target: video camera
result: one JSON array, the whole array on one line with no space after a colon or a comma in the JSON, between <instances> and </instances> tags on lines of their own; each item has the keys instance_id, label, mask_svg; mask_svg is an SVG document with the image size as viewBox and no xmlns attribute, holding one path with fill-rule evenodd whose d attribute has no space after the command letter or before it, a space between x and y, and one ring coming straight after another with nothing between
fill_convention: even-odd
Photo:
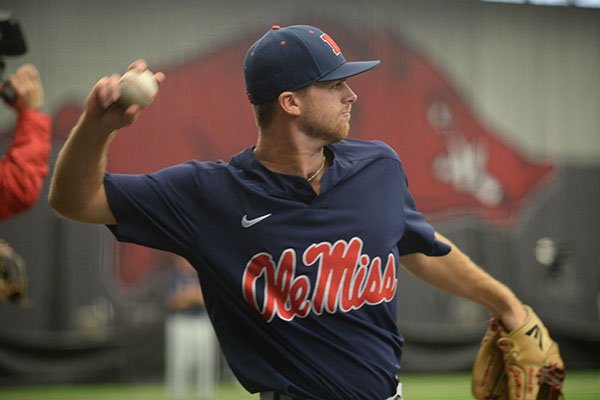
<instances>
[{"instance_id":1,"label":"video camera","mask_svg":"<svg viewBox=\"0 0 600 400\"><path fill-rule=\"evenodd\" d=\"M25 54L27 51L27 47L21 30L18 21L15 19L8 13L0 11L0 78L1 78L5 68L4 56L16 56ZM18 96L6 80L2 80L3 90L1 96L7 103L11 104L15 102Z\"/></svg>"}]
</instances>

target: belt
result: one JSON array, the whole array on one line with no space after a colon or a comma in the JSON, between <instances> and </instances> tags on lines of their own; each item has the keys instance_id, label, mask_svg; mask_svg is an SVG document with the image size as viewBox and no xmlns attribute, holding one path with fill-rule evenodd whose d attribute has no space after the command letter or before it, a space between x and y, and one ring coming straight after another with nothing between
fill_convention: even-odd
<instances>
[{"instance_id":1,"label":"belt","mask_svg":"<svg viewBox=\"0 0 600 400\"><path fill-rule=\"evenodd\" d=\"M289 396L273 392L261 392L259 400L302 400L297 398L293 398ZM403 400L402 391L402 382L398 382L396 394L384 400Z\"/></svg>"}]
</instances>

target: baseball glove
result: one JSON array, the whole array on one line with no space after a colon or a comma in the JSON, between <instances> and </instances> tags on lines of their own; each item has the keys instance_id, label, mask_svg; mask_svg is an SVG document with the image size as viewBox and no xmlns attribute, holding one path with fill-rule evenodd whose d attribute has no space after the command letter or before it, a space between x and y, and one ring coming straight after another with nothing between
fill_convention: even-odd
<instances>
[{"instance_id":1,"label":"baseball glove","mask_svg":"<svg viewBox=\"0 0 600 400\"><path fill-rule=\"evenodd\" d=\"M558 345L551 338L546 327L530 307L525 306L527 317L522 325L510 332L506 331L501 322L495 319L491 320L484 336L474 365L472 377L472 392L476 399L483 400L554 400L562 398L562 387L565 376L564 364L561 358Z\"/></svg>"},{"instance_id":2,"label":"baseball glove","mask_svg":"<svg viewBox=\"0 0 600 400\"><path fill-rule=\"evenodd\" d=\"M4 241L0 240L0 302L7 298L12 302L24 306L29 304L27 293L28 283L28 279L26 267L24 260L15 252L9 244Z\"/></svg>"}]
</instances>

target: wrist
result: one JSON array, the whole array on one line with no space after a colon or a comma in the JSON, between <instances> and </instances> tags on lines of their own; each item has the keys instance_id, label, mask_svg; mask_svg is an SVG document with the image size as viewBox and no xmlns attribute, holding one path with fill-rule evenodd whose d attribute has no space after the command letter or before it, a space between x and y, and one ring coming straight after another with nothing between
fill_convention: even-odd
<instances>
[{"instance_id":1,"label":"wrist","mask_svg":"<svg viewBox=\"0 0 600 400\"><path fill-rule=\"evenodd\" d=\"M105 126L101 124L96 120L88 116L87 112L83 112L77 124L76 129L79 131L85 132L87 136L88 135L93 136L99 138L110 138L112 134L117 132L111 127Z\"/></svg>"},{"instance_id":2,"label":"wrist","mask_svg":"<svg viewBox=\"0 0 600 400\"><path fill-rule=\"evenodd\" d=\"M523 304L519 303L519 304L509 308L500 314L500 318L503 324L507 331L511 331L517 328L523 324L527 317L527 312Z\"/></svg>"},{"instance_id":3,"label":"wrist","mask_svg":"<svg viewBox=\"0 0 600 400\"><path fill-rule=\"evenodd\" d=\"M28 107L21 109L17 109L17 112L19 116L21 116L29 114L46 114L39 109L38 109L30 107Z\"/></svg>"}]
</instances>

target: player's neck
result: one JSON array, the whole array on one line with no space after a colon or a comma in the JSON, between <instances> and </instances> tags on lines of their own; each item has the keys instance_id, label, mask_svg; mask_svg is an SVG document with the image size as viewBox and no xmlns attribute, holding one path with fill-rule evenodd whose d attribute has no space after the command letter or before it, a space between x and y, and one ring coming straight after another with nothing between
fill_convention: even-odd
<instances>
[{"instance_id":1,"label":"player's neck","mask_svg":"<svg viewBox=\"0 0 600 400\"><path fill-rule=\"evenodd\" d=\"M305 135L281 135L266 133L260 133L254 153L256 157L265 167L274 172L278 173L301 176L312 182L318 178L324 171L327 167L324 150L325 143L321 140L306 137Z\"/></svg>"}]
</instances>

